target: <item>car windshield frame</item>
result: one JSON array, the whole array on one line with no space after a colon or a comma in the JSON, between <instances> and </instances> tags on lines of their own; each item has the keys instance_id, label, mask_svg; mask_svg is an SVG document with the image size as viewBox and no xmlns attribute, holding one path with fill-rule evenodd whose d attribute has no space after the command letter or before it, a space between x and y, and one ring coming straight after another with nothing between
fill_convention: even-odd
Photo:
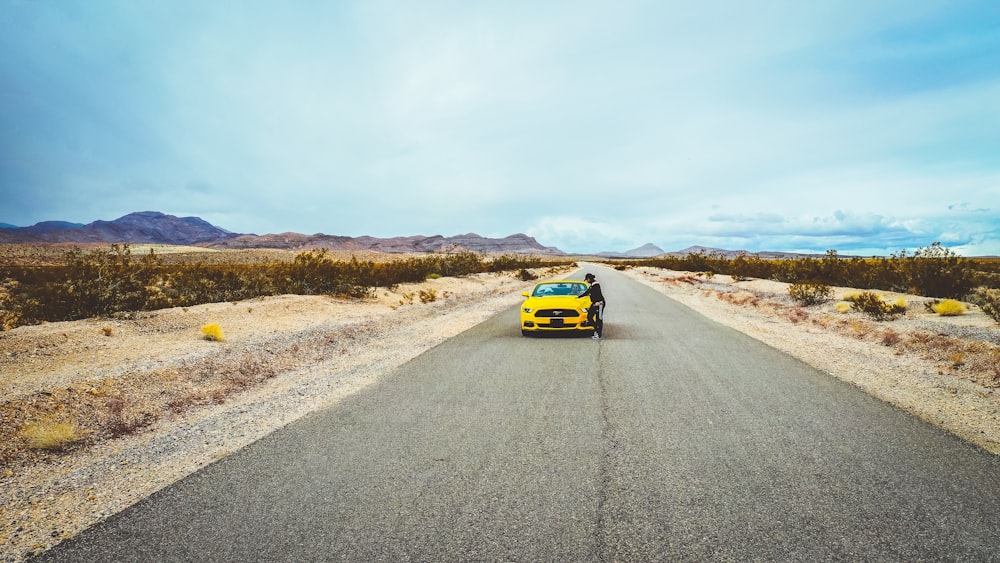
<instances>
[{"instance_id":1,"label":"car windshield frame","mask_svg":"<svg viewBox=\"0 0 1000 563\"><path fill-rule=\"evenodd\" d=\"M582 282L566 281L568 282L556 282L537 284L531 295L533 297L558 297L577 296L586 290L586 284Z\"/></svg>"}]
</instances>

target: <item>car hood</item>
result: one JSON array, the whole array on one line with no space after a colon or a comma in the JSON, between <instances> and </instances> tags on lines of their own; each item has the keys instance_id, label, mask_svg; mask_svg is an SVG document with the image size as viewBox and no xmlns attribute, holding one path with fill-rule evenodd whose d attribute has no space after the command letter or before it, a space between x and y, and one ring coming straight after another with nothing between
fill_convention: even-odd
<instances>
[{"instance_id":1,"label":"car hood","mask_svg":"<svg viewBox=\"0 0 1000 563\"><path fill-rule=\"evenodd\" d=\"M546 297L529 297L523 302L522 307L536 309L579 309L587 307L591 304L589 297L581 298L574 296L548 296Z\"/></svg>"}]
</instances>

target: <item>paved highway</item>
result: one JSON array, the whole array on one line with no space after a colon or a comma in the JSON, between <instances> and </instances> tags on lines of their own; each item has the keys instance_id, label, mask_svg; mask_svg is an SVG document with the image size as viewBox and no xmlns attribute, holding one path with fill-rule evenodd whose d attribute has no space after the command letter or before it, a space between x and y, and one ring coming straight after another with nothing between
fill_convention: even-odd
<instances>
[{"instance_id":1,"label":"paved highway","mask_svg":"<svg viewBox=\"0 0 1000 563\"><path fill-rule=\"evenodd\" d=\"M520 337L515 307L421 355L370 388L287 427L181 481L41 556L46 561L437 561L980 560L1000 559L1000 465L998 459L750 338L712 322L623 275L604 269L598 271L608 299L606 340Z\"/></svg>"}]
</instances>

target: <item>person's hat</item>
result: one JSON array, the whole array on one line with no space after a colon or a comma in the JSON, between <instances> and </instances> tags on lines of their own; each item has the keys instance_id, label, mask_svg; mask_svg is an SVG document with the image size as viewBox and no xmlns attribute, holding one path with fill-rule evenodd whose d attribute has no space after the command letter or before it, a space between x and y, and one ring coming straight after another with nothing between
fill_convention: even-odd
<instances>
[{"instance_id":1,"label":"person's hat","mask_svg":"<svg viewBox=\"0 0 1000 563\"><path fill-rule=\"evenodd\" d=\"M584 277L585 280L590 281L594 280L597 278L591 273L587 273Z\"/></svg>"}]
</instances>

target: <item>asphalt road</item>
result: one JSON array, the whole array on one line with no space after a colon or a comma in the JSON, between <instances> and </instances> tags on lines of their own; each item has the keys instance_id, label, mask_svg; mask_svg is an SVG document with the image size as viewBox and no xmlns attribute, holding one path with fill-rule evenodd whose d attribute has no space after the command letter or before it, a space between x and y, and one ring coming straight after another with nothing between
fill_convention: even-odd
<instances>
[{"instance_id":1,"label":"asphalt road","mask_svg":"<svg viewBox=\"0 0 1000 563\"><path fill-rule=\"evenodd\" d=\"M608 302L606 340L521 337L515 307L419 356L371 388L289 426L170 487L41 556L48 561L472 561L941 560L980 561L1000 558L1000 468L998 459L741 334L721 326L615 272L599 270Z\"/></svg>"}]
</instances>

